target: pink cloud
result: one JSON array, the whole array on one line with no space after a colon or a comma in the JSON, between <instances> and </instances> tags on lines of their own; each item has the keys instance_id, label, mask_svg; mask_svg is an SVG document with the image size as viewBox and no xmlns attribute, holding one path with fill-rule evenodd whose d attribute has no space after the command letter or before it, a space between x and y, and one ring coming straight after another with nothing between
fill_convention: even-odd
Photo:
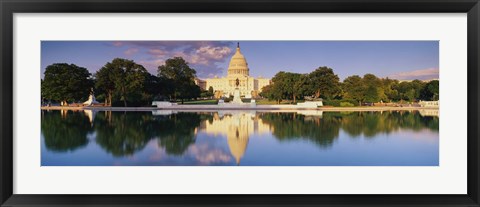
<instances>
[{"instance_id":1,"label":"pink cloud","mask_svg":"<svg viewBox=\"0 0 480 207\"><path fill-rule=\"evenodd\" d=\"M169 58L180 57L184 59L196 70L199 77L212 76L220 74L225 68L220 68L219 65L222 64L230 58L233 46L232 42L223 41L217 42L219 41L115 41L110 44L116 47L124 47L137 48L124 51L125 55L131 55L137 53L141 53L145 52L146 56L142 58L144 60L136 60L154 74L156 74L156 70L159 65L163 65L165 60Z\"/></svg>"},{"instance_id":2,"label":"pink cloud","mask_svg":"<svg viewBox=\"0 0 480 207\"><path fill-rule=\"evenodd\" d=\"M164 59L154 59L152 60L144 60L137 62L140 64L144 66L150 73L155 75L157 74L157 70L158 66L166 64Z\"/></svg>"},{"instance_id":3,"label":"pink cloud","mask_svg":"<svg viewBox=\"0 0 480 207\"><path fill-rule=\"evenodd\" d=\"M187 150L182 156L194 164L205 165L210 165L216 163L228 163L232 158L229 152L206 144L197 144L190 146ZM153 153L149 155L149 161L154 162L161 162L169 159L168 153L166 153L165 149L157 146L151 146L155 149Z\"/></svg>"},{"instance_id":4,"label":"pink cloud","mask_svg":"<svg viewBox=\"0 0 480 207\"><path fill-rule=\"evenodd\" d=\"M140 50L137 48L131 48L127 49L124 53L126 55L132 55L138 52Z\"/></svg>"},{"instance_id":5,"label":"pink cloud","mask_svg":"<svg viewBox=\"0 0 480 207\"><path fill-rule=\"evenodd\" d=\"M170 58L177 57L181 57L188 61L190 59L189 56L189 55L182 51L175 51L177 52L172 52L169 54Z\"/></svg>"},{"instance_id":6,"label":"pink cloud","mask_svg":"<svg viewBox=\"0 0 480 207\"><path fill-rule=\"evenodd\" d=\"M221 162L222 163L229 162L231 159L231 155L228 153L222 150L214 148L213 150L211 146L205 145L194 145L189 148L189 153L200 163L204 165L209 165L209 164Z\"/></svg>"},{"instance_id":7,"label":"pink cloud","mask_svg":"<svg viewBox=\"0 0 480 207\"><path fill-rule=\"evenodd\" d=\"M220 60L230 55L231 51L232 50L228 47L221 47L203 46L205 47L200 47L200 48L196 50L196 54L207 59Z\"/></svg>"},{"instance_id":8,"label":"pink cloud","mask_svg":"<svg viewBox=\"0 0 480 207\"><path fill-rule=\"evenodd\" d=\"M165 57L168 53L167 51L159 49L149 49L147 53L156 57Z\"/></svg>"},{"instance_id":9,"label":"pink cloud","mask_svg":"<svg viewBox=\"0 0 480 207\"><path fill-rule=\"evenodd\" d=\"M437 68L426 68L428 69L423 69L410 71L406 72L402 72L390 75L389 78L401 80L409 80L418 79L422 80L437 79L439 78L439 69Z\"/></svg>"},{"instance_id":10,"label":"pink cloud","mask_svg":"<svg viewBox=\"0 0 480 207\"><path fill-rule=\"evenodd\" d=\"M122 42L116 41L118 42L113 42L112 45L116 47L119 47L124 45L124 42Z\"/></svg>"},{"instance_id":11,"label":"pink cloud","mask_svg":"<svg viewBox=\"0 0 480 207\"><path fill-rule=\"evenodd\" d=\"M220 47L204 46L199 48L191 54L186 58L193 64L199 64L207 66L212 65L213 63L226 58L230 55L231 51L231 49L227 47Z\"/></svg>"}]
</instances>

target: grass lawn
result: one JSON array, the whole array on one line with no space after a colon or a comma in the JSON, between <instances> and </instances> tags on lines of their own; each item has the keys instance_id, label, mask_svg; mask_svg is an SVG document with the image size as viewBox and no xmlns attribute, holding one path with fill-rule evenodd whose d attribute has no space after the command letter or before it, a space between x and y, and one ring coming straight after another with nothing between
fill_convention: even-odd
<instances>
[{"instance_id":1,"label":"grass lawn","mask_svg":"<svg viewBox=\"0 0 480 207\"><path fill-rule=\"evenodd\" d=\"M278 104L277 101L273 100L269 101L271 100L266 99L262 99L260 100L256 100L256 104L259 105L276 105ZM290 101L288 101L284 100L279 104L294 104Z\"/></svg>"},{"instance_id":2,"label":"grass lawn","mask_svg":"<svg viewBox=\"0 0 480 207\"><path fill-rule=\"evenodd\" d=\"M215 105L217 104L217 100L213 99L214 100L202 100L190 101L186 101L185 100L184 105Z\"/></svg>"},{"instance_id":3,"label":"grass lawn","mask_svg":"<svg viewBox=\"0 0 480 207\"><path fill-rule=\"evenodd\" d=\"M184 105L214 105L218 104L218 100L212 99L214 100L202 100L190 101L186 101L185 100ZM256 100L256 104L259 105L277 105L277 102L274 100L271 101L267 99L262 99L260 100ZM293 104L291 101L287 100L283 100L280 104ZM250 101L246 102L244 103L250 103L248 102ZM180 104L180 102L177 103Z\"/></svg>"}]
</instances>

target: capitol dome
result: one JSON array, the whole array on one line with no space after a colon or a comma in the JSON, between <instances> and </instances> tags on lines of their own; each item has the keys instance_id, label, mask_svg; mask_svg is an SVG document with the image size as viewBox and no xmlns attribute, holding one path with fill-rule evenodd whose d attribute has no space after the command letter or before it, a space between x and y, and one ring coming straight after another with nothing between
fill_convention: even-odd
<instances>
[{"instance_id":1,"label":"capitol dome","mask_svg":"<svg viewBox=\"0 0 480 207\"><path fill-rule=\"evenodd\" d=\"M241 52L240 50L239 43L237 43L236 53L232 56L228 69L228 76L235 75L240 75L249 76L249 71L248 64L244 56Z\"/></svg>"}]
</instances>

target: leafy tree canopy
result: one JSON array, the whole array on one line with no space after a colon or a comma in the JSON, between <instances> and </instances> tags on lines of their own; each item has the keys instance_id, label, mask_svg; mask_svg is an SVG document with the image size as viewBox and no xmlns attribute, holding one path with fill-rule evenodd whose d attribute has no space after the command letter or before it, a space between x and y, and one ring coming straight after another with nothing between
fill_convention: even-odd
<instances>
[{"instance_id":1,"label":"leafy tree canopy","mask_svg":"<svg viewBox=\"0 0 480 207\"><path fill-rule=\"evenodd\" d=\"M320 67L308 75L309 79L309 85L313 89L315 98L321 97L327 99L332 99L340 95L341 91L340 83L339 78L333 71L333 69L324 66Z\"/></svg>"},{"instance_id":2,"label":"leafy tree canopy","mask_svg":"<svg viewBox=\"0 0 480 207\"><path fill-rule=\"evenodd\" d=\"M44 78L42 82L41 88L42 92L42 96L47 99L59 101L69 101L67 102L86 100L93 85L93 80L91 79L91 75L87 69L73 64L61 63L56 63L46 67L44 74Z\"/></svg>"},{"instance_id":3,"label":"leafy tree canopy","mask_svg":"<svg viewBox=\"0 0 480 207\"><path fill-rule=\"evenodd\" d=\"M165 64L158 67L158 76L159 78L168 82L170 90L169 89L168 94L174 99L178 98L182 100L189 98L199 97L201 91L199 87L195 84L194 80L196 77L196 73L195 69L191 68L188 64L183 58L179 57L175 57L165 61Z\"/></svg>"},{"instance_id":4,"label":"leafy tree canopy","mask_svg":"<svg viewBox=\"0 0 480 207\"><path fill-rule=\"evenodd\" d=\"M146 96L142 93L147 91L148 81L152 81L152 77L142 65L138 64L131 60L115 58L100 69L96 74L96 87L104 90L108 101L106 103L111 105L112 101L121 101L125 107L129 102L137 105L141 102L150 101L144 99L151 98L151 96Z\"/></svg>"}]
</instances>

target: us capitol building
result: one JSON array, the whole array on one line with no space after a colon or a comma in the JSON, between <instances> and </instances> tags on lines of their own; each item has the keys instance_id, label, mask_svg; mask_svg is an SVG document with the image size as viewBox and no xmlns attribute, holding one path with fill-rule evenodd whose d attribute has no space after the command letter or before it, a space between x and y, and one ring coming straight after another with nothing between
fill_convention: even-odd
<instances>
[{"instance_id":1,"label":"us capitol building","mask_svg":"<svg viewBox=\"0 0 480 207\"><path fill-rule=\"evenodd\" d=\"M239 89L241 97L248 98L257 97L261 91L263 87L270 84L270 79L260 77L256 78L250 76L248 64L243 54L241 53L239 44L238 42L235 54L231 58L228 68L228 73L226 77L220 77L222 78L216 77L203 80L197 79L195 80L196 84L200 86L203 90L207 90L212 86L216 98L233 96L235 89L237 88ZM238 87L236 85L238 78Z\"/></svg>"}]
</instances>

